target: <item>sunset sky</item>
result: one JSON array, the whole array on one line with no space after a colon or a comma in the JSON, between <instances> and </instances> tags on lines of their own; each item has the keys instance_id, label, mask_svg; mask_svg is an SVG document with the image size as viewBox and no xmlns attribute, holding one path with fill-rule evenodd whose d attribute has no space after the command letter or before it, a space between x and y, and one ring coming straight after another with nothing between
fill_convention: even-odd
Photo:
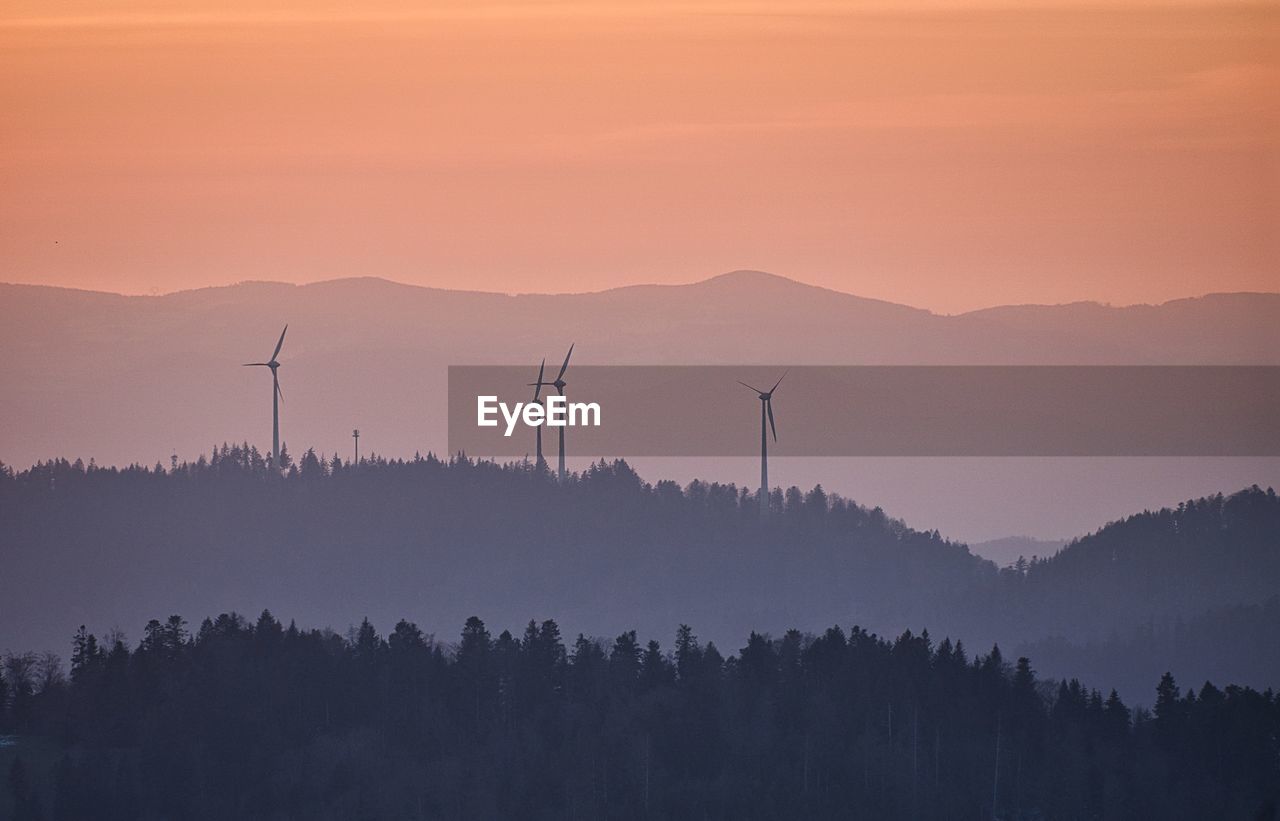
<instances>
[{"instance_id":1,"label":"sunset sky","mask_svg":"<svg viewBox=\"0 0 1280 821\"><path fill-rule=\"evenodd\" d=\"M643 282L688 282L740 267L762 269L838 289L947 312L1013 302L1149 302L1216 291L1280 289L1280 6L1237 3L1054 3L626 2L246 3L7 0L0 13L0 279L143 294L258 278L302 282L365 274L432 286L508 291L580 291Z\"/></svg>"}]
</instances>

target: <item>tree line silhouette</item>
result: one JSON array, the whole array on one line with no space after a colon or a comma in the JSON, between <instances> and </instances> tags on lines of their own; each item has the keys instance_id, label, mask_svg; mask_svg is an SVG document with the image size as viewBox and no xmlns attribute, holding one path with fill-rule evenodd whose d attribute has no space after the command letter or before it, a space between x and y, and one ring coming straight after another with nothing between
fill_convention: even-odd
<instances>
[{"instance_id":1,"label":"tree line silhouette","mask_svg":"<svg viewBox=\"0 0 1280 821\"><path fill-rule=\"evenodd\" d=\"M456 641L444 642L402 619L383 637L367 619L344 635L283 624L265 610L254 622L227 612L190 630L181 617L149 621L136 645L117 634L101 640L83 627L74 637L69 679L34 659L10 655L4 667L0 727L19 736L18 745L1 749L8 777L7 809L14 820L68 819L772 818L1274 818L1280 775L1280 701L1273 692L1208 684L1183 691L1168 674L1159 681L1153 710L1130 709L1114 691L1105 695L1078 682L1040 680L1026 657L1008 663L997 648L971 657L961 643L908 632L889 640L857 627L773 638L755 632L729 657L682 624L669 648L626 631L608 641L580 635L567 644L552 619L493 635L482 620L469 617Z\"/></svg>"}]
</instances>

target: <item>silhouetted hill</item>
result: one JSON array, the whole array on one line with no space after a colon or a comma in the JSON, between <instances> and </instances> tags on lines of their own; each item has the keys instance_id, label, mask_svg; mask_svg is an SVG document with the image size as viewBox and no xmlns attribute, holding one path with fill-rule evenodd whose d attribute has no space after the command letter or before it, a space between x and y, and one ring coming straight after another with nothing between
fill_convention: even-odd
<instances>
[{"instance_id":1,"label":"silhouetted hill","mask_svg":"<svg viewBox=\"0 0 1280 821\"><path fill-rule=\"evenodd\" d=\"M232 447L177 471L87 468L59 461L0 480L0 539L6 546L0 593L6 609L0 646L57 648L78 624L124 625L164 612L256 611L269 604L310 622L343 627L367 616L379 624L405 615L427 624L452 624L479 610L504 623L554 616L570 630L618 631L627 627L662 636L680 622L696 622L705 636L720 640L746 631L819 630L836 622L890 634L923 626L980 647L996 641L1007 647L1057 636L1078 644L1097 643L1140 627L1188 621L1219 608L1264 603L1280 585L1280 502L1272 490L1251 489L1128 517L1020 570L1000 570L956 543L818 489L775 493L773 517L761 526L753 495L733 485L645 483L624 463L599 463L563 487L529 466L426 459L325 466L308 453L288 479L270 480L256 451ZM1217 656L1197 661L1196 674L1264 686L1280 681L1280 669L1261 682L1256 667ZM1157 677L1171 658L1155 651L1134 678ZM1037 656L1046 669L1059 669L1051 651Z\"/></svg>"},{"instance_id":2,"label":"silhouetted hill","mask_svg":"<svg viewBox=\"0 0 1280 821\"><path fill-rule=\"evenodd\" d=\"M1031 562L1024 573L1002 572L1002 599L1009 617L1044 635L1088 636L1099 639L1121 626L1171 622L1230 604L1263 602L1280 588L1280 505L1273 490L1253 488L1225 497L1221 494L1127 517L1077 540L1054 555Z\"/></svg>"},{"instance_id":3,"label":"silhouetted hill","mask_svg":"<svg viewBox=\"0 0 1280 821\"><path fill-rule=\"evenodd\" d=\"M934 534L916 532L876 511L837 501L828 524L829 500L822 492L775 501L791 513L762 531L756 507L734 486L698 483L684 489L670 482L646 485L623 463L596 466L564 488L528 466L428 459L337 468L331 475L309 458L292 480L268 481L260 457L237 448L169 474L143 470L88 469L64 463L43 465L3 482L0 533L8 549L0 589L7 610L0 646L60 647L67 629L87 619L125 625L137 621L137 610L255 609L268 598L304 618L341 627L366 615L378 621L401 609L426 622L452 623L480 607L505 620L552 613L571 629L617 630L627 623L651 632L667 632L676 619L697 619L708 636L730 635L742 625L819 628L832 619L868 624L915 623L923 608L941 617L950 605L934 593L994 575L994 567Z\"/></svg>"}]
</instances>

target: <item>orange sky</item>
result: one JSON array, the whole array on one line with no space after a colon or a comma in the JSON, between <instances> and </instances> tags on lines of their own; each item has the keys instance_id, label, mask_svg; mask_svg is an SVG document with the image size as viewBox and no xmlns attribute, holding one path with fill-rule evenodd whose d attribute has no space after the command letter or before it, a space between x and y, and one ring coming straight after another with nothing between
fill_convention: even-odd
<instances>
[{"instance_id":1,"label":"orange sky","mask_svg":"<svg viewBox=\"0 0 1280 821\"><path fill-rule=\"evenodd\" d=\"M0 279L144 293L263 278L298 281L371 274L419 284L511 291L585 290L639 282L685 282L735 268L759 268L839 289L949 312L1007 302L1155 301L1218 290L1280 290L1280 7L1237 3L867 3L710 1L657 3L515 2L359 3L127 2L10 0L0 7Z\"/></svg>"}]
</instances>

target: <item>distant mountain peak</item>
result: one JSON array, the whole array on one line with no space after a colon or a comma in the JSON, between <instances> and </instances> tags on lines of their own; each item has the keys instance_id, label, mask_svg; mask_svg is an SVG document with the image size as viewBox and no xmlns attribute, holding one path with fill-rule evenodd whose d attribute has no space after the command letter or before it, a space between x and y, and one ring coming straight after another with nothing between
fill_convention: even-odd
<instances>
[{"instance_id":1,"label":"distant mountain peak","mask_svg":"<svg viewBox=\"0 0 1280 821\"><path fill-rule=\"evenodd\" d=\"M711 284L756 284L764 282L771 283L785 283L795 285L808 285L806 283L773 273L752 269L738 269L707 278L695 283L700 285Z\"/></svg>"}]
</instances>

